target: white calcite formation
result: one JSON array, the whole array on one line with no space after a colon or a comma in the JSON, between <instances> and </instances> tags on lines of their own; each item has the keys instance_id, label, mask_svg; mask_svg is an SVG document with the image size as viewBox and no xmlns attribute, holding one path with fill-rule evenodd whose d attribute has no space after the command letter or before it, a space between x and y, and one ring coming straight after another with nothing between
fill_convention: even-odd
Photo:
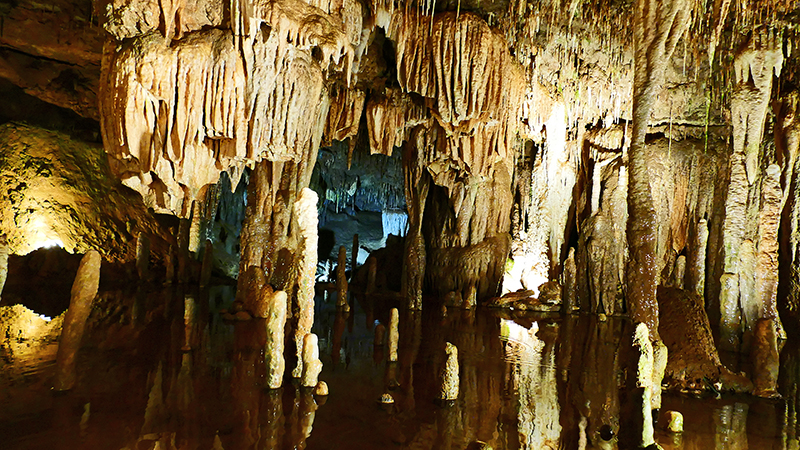
<instances>
[{"instance_id":1,"label":"white calcite formation","mask_svg":"<svg viewBox=\"0 0 800 450\"><path fill-rule=\"evenodd\" d=\"M312 388L317 387L319 374L322 370L322 363L319 358L318 338L317 338L316 334L310 333L304 337L302 351L303 367L303 371L301 381L301 386Z\"/></svg>"},{"instance_id":2,"label":"white calcite formation","mask_svg":"<svg viewBox=\"0 0 800 450\"><path fill-rule=\"evenodd\" d=\"M302 191L299 199L295 204L294 210L297 214L295 223L298 227L300 261L298 265L297 282L298 289L296 295L299 312L294 339L297 346L298 365L292 373L295 378L306 373L303 367L306 360L303 356L306 335L310 333L314 320L314 291L317 260L317 196L315 192L307 188Z\"/></svg>"},{"instance_id":3,"label":"white calcite formation","mask_svg":"<svg viewBox=\"0 0 800 450\"><path fill-rule=\"evenodd\" d=\"M265 286L262 290L262 301L268 304L265 324L266 330L265 359L267 367L267 384L270 389L277 389L282 385L285 368L284 347L284 329L286 321L287 311L287 294L282 291L273 291L271 287Z\"/></svg>"},{"instance_id":4,"label":"white calcite formation","mask_svg":"<svg viewBox=\"0 0 800 450\"><path fill-rule=\"evenodd\" d=\"M392 308L390 312L390 322L388 332L388 345L389 349L388 360L395 363L398 359L398 353L397 355L399 340L399 313L397 308ZM377 327L376 329L376 345L379 344L377 340L378 334Z\"/></svg>"},{"instance_id":5,"label":"white calcite formation","mask_svg":"<svg viewBox=\"0 0 800 450\"><path fill-rule=\"evenodd\" d=\"M186 4L180 1L167 3L113 2L107 6L105 27L119 40L104 52L100 99L104 142L115 172L126 185L141 193L149 205L159 211L189 217L192 201L198 198L203 187L217 182L222 171L229 171L235 187L245 165L264 158L274 161L301 161L317 150L327 129L330 139L343 139L355 134L364 102L364 92L344 90L333 96L333 113L328 124L331 96L323 81L328 73L343 72L346 84L350 84L354 67L365 48L362 26L362 5L351 0L316 5L298 1L236 1L229 5L231 30L219 29L227 6L212 0Z\"/></svg>"},{"instance_id":6,"label":"white calcite formation","mask_svg":"<svg viewBox=\"0 0 800 450\"><path fill-rule=\"evenodd\" d=\"M749 344L757 320L764 317L773 319L781 329L777 314L776 296L777 292L777 232L783 195L780 179L780 169L775 163L762 168L758 162L764 160L762 142L768 106L774 75L780 75L783 63L782 34L774 30L763 28L755 31L745 47L735 55L734 64L736 82L731 101L733 140L730 175L722 234L723 270L722 280L723 288L720 293L720 345L723 349L737 351L742 343Z\"/></svg>"},{"instance_id":7,"label":"white calcite formation","mask_svg":"<svg viewBox=\"0 0 800 450\"><path fill-rule=\"evenodd\" d=\"M452 343L447 342L445 348L447 356L441 376L441 387L439 395L440 400L450 401L458 399L460 383L459 373L458 350Z\"/></svg>"}]
</instances>

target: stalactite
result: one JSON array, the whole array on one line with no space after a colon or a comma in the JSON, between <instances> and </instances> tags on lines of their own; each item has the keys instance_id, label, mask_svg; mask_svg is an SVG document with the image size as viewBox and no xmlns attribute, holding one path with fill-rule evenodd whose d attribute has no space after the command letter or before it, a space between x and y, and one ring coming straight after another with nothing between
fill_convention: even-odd
<instances>
[{"instance_id":1,"label":"stalactite","mask_svg":"<svg viewBox=\"0 0 800 450\"><path fill-rule=\"evenodd\" d=\"M645 148L645 137L657 87L661 82L666 65L689 23L690 9L684 0L674 0L660 3L654 0L637 0L634 13L634 64L633 125L629 158L628 223L627 236L630 258L626 272L626 296L631 316L635 321L645 323L653 336L658 336L658 304L656 297L660 267L657 257L654 231L657 224L651 195Z\"/></svg>"},{"instance_id":2,"label":"stalactite","mask_svg":"<svg viewBox=\"0 0 800 450\"><path fill-rule=\"evenodd\" d=\"M778 210L777 197L782 197L777 180L779 169L769 166L764 174L758 162L763 156L761 144L772 86L773 74L780 74L783 62L782 33L763 28L756 31L742 50L735 55L734 66L736 81L731 101L733 129L733 148L725 219L723 225L723 275L728 281L738 277L738 289L724 289L720 295L722 348L738 351L740 343L748 344L756 320L761 316L777 318L774 300L775 280L765 271L774 269L773 261L777 254L776 231ZM754 241L758 245L760 277L755 280L756 260ZM758 209L761 223L750 223L750 212ZM750 199L761 190L760 199ZM760 241L754 233L750 230L759 230ZM742 316L743 321L737 320L736 316ZM745 340L740 341L742 332Z\"/></svg>"}]
</instances>

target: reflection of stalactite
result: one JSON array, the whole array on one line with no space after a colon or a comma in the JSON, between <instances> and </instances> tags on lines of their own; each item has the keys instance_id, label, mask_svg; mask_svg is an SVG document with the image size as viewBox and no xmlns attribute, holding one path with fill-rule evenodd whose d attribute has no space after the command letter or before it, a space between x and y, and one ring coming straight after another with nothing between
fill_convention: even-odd
<instances>
[{"instance_id":1,"label":"reflection of stalactite","mask_svg":"<svg viewBox=\"0 0 800 450\"><path fill-rule=\"evenodd\" d=\"M559 395L556 381L555 346L547 344L538 337L539 327L537 323L530 329L525 329L515 323L503 320L501 328L508 331L505 353L506 360L512 363L509 368L512 374L509 388L513 393L516 404L519 435L526 437L526 441L522 443L522 447L542 449L559 447L561 432Z\"/></svg>"}]
</instances>

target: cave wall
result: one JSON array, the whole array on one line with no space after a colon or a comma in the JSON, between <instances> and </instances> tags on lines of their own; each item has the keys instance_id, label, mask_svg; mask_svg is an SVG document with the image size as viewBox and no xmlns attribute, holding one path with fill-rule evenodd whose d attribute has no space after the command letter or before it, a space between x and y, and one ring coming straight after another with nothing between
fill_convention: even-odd
<instances>
[{"instance_id":1,"label":"cave wall","mask_svg":"<svg viewBox=\"0 0 800 450\"><path fill-rule=\"evenodd\" d=\"M630 14L630 2L563 2L552 0L466 3L256 0L175 2L108 1L92 3L57 0L44 5L22 1L4 4L0 18L0 75L29 94L99 121L111 171L157 212L211 221L218 203L241 211L242 205L220 194L217 183L224 172L233 191L246 171L250 171L247 218L243 219L240 274L257 265L270 277L299 251L291 235L294 201L310 182L320 146L346 145L348 166L362 163L360 150L391 157L402 151L403 192L410 221L405 258L428 270L417 278L404 276L405 293L418 308L422 289L480 299L520 289L536 290L547 280L565 281L565 267L573 254L581 310L607 314L628 313L654 298L653 286L672 285L703 294L712 323L720 327L726 347L745 345L756 319L796 315L797 227L796 47L798 7L790 1L754 1L745 6L725 0L634 2L638 16ZM652 263L642 290L626 279L633 251ZM647 243L630 237L631 225L646 224ZM478 254L480 262L466 268L462 262ZM648 299L631 301L641 290Z\"/></svg>"}]
</instances>

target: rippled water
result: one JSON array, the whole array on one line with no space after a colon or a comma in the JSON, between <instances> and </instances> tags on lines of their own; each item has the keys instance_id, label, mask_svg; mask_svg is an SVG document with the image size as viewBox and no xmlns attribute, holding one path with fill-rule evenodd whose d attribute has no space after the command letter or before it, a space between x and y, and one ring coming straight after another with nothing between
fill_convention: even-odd
<instances>
[{"instance_id":1,"label":"rippled water","mask_svg":"<svg viewBox=\"0 0 800 450\"><path fill-rule=\"evenodd\" d=\"M55 344L43 345L41 355L20 360L6 355L0 378L0 449L246 449L297 448L322 449L454 449L479 448L483 442L495 449L617 448L616 435L620 425L621 338L633 330L625 320L612 318L603 323L588 317L520 315L506 318L500 311L449 309L445 316L436 299L426 298L424 313L400 312L399 361L388 363L386 345L375 345L375 325L388 323L389 309L400 304L392 297L356 297L350 314L336 312L334 299L317 301L314 332L318 334L324 368L320 378L328 383L330 396L318 397L287 380L281 390L264 390L263 320L225 322L218 311L231 305L233 290L225 286L202 292L186 293L174 289L144 293L104 292L97 301L80 354L77 388L61 396L51 393ZM674 409L684 415L686 432L677 436L657 428L656 441L666 449L798 449L795 411L798 377L798 351L786 346L782 361L782 392L788 400L666 394L661 412ZM459 348L460 396L453 404L436 402L446 341ZM187 297L196 305L188 327L183 318ZM385 393L391 394L394 404L379 403Z\"/></svg>"}]
</instances>

